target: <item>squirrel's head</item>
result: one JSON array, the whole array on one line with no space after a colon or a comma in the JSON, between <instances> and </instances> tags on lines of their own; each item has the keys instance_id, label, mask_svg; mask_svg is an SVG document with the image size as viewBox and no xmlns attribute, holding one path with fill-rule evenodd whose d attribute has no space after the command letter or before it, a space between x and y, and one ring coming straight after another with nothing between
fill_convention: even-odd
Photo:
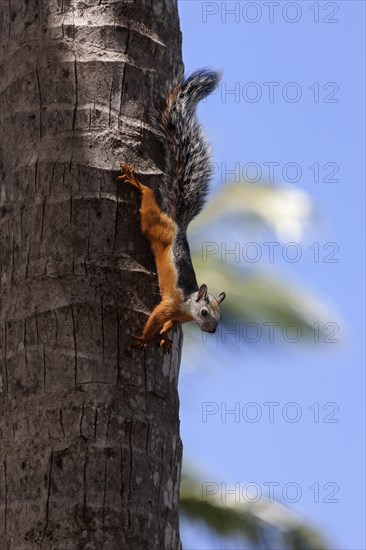
<instances>
[{"instance_id":1,"label":"squirrel's head","mask_svg":"<svg viewBox=\"0 0 366 550\"><path fill-rule=\"evenodd\" d=\"M223 291L217 298L208 293L208 289L206 284L202 284L197 292L193 293L190 300L190 312L193 316L193 320L199 325L202 331L213 333L215 332L221 317L219 304L225 299L225 294Z\"/></svg>"}]
</instances>

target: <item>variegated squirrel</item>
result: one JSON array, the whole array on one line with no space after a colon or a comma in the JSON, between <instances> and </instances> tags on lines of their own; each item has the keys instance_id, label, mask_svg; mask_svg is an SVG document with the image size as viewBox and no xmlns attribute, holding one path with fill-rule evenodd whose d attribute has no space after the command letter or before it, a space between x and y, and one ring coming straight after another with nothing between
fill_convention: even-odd
<instances>
[{"instance_id":1,"label":"variegated squirrel","mask_svg":"<svg viewBox=\"0 0 366 550\"><path fill-rule=\"evenodd\" d=\"M192 74L185 80L174 83L166 97L163 109L155 118L159 137L164 147L166 162L165 172L160 185L161 204L159 205L152 189L140 183L136 177L134 169L125 163L121 163L122 173L118 179L137 188L141 195L140 217L142 233L148 238L156 263L161 300L151 313L140 336L135 336L138 347L144 347L156 337L160 337L160 345L167 353L173 345L167 333L182 323L194 320L204 332L214 333L220 320L220 303L225 299L225 292L221 293L217 298L208 293L206 284L198 286L192 262L186 233L189 224L204 206L212 171L210 160L210 150L202 129L196 118L196 107L199 101L211 93L217 86L220 78L217 72L201 70Z\"/></svg>"}]
</instances>

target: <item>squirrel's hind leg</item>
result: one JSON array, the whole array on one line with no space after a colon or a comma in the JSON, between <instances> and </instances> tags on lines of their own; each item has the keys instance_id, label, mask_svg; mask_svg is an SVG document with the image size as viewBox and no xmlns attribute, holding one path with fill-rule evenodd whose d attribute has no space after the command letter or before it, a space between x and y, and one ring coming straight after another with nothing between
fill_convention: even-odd
<instances>
[{"instance_id":1,"label":"squirrel's hind leg","mask_svg":"<svg viewBox=\"0 0 366 550\"><path fill-rule=\"evenodd\" d=\"M125 163L121 163L121 165L120 165L124 172L119 177L118 175L117 179L129 184L134 187L136 187L141 193L144 187L137 179L135 175L135 171L133 166L130 166Z\"/></svg>"},{"instance_id":2,"label":"squirrel's hind leg","mask_svg":"<svg viewBox=\"0 0 366 550\"><path fill-rule=\"evenodd\" d=\"M140 192L142 197L140 210L141 226L143 234L147 236L153 247L154 256L157 253L156 246L168 247L172 245L176 231L176 227L174 221L166 214L162 212L156 200L154 192L151 188L140 183L135 175L134 168L122 162L121 167L125 172L117 178L137 188Z\"/></svg>"}]
</instances>

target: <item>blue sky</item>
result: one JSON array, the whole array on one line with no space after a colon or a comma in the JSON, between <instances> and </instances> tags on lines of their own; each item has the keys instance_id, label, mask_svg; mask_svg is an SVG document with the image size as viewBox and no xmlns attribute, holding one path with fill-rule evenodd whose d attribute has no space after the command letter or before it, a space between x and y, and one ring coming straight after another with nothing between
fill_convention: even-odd
<instances>
[{"instance_id":1,"label":"blue sky","mask_svg":"<svg viewBox=\"0 0 366 550\"><path fill-rule=\"evenodd\" d=\"M199 368L192 369L192 354L185 348L180 382L182 433L185 458L199 471L199 480L226 484L227 488L252 482L264 492L269 482L276 482L275 496L282 501L286 483L300 488L301 496L297 502L287 504L326 534L335 548L346 550L362 550L366 547L364 529L365 498L364 487L365 442L364 263L365 181L364 96L365 6L364 1L272 3L273 14L266 2L207 2L179 0L185 66L187 73L203 66L223 70L223 83L219 91L200 107L199 114L213 145L214 162L232 169L238 162L242 168L250 163L260 166L265 180L269 162L276 162L275 183L284 183L283 174L295 177L287 163L295 163L301 176L296 185L311 195L321 222L314 226L304 243L302 260L296 263L284 262L276 258L273 264L259 266L306 287L330 303L334 316L328 322L338 322L340 342L308 347L287 343L264 350L249 344L221 343L213 336L196 357ZM202 422L202 408L208 403L218 403L219 411L237 406L249 416L259 410L262 415L257 423L228 414L224 423L217 412ZM183 528L182 536L185 550L216 549L208 537ZM335 252L336 263L324 262L325 256L335 248L322 249L329 242L340 248ZM268 402L277 403L273 423L268 418ZM314 262L314 251L309 249L316 241L320 247L320 262ZM302 415L298 422L288 420L294 414ZM217 175L213 186L225 185ZM313 172L319 166L319 182ZM236 239L245 242L245 234ZM314 420L318 407L319 421ZM319 488L319 500L314 494Z\"/></svg>"}]
</instances>

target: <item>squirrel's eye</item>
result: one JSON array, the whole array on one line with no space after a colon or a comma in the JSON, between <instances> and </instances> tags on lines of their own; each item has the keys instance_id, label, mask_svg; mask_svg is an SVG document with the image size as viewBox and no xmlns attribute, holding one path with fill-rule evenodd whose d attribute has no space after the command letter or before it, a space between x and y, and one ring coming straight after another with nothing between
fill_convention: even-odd
<instances>
[{"instance_id":1,"label":"squirrel's eye","mask_svg":"<svg viewBox=\"0 0 366 550\"><path fill-rule=\"evenodd\" d=\"M205 317L209 314L208 313L207 309L202 309L201 311L201 315Z\"/></svg>"}]
</instances>

